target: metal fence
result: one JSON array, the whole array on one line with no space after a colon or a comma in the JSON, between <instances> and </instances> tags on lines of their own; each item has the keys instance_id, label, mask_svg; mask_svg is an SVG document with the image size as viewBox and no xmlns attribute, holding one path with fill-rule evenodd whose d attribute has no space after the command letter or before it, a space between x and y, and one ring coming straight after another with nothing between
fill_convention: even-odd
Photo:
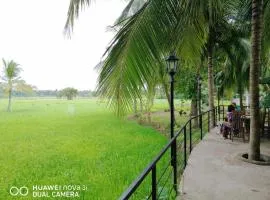
<instances>
[{"instance_id":1,"label":"metal fence","mask_svg":"<svg viewBox=\"0 0 270 200\"><path fill-rule=\"evenodd\" d=\"M211 113L214 118L214 124L216 125L218 121L223 120L225 116L225 110L223 105L220 106L202 113L199 115L190 118L168 143L148 166L144 170L129 187L122 195L118 200L135 199L150 199L154 200L161 199L174 199L177 195L177 191L179 180L187 164L187 161L190 154L195 145L201 141L206 133L210 131L210 121Z\"/></svg>"}]
</instances>

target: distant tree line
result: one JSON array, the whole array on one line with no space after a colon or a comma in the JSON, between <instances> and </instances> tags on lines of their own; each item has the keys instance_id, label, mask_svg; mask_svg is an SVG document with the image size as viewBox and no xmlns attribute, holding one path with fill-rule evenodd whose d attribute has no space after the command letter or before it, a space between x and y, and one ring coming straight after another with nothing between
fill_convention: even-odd
<instances>
[{"instance_id":1,"label":"distant tree line","mask_svg":"<svg viewBox=\"0 0 270 200\"><path fill-rule=\"evenodd\" d=\"M39 90L35 88L37 87L32 86L32 88L26 88L25 86L24 90L16 90L12 91L12 96L15 97L59 97L59 94L61 90ZM83 91L78 91L78 92L76 96L81 97L87 98L96 97L97 95L95 91L87 90L81 90ZM5 88L0 86L0 98L6 97L7 95Z\"/></svg>"},{"instance_id":2,"label":"distant tree line","mask_svg":"<svg viewBox=\"0 0 270 200\"><path fill-rule=\"evenodd\" d=\"M77 94L74 96L89 98L98 96L97 95L95 91L87 90L81 90L81 91L74 88L65 88L61 90L39 90L35 91L35 96L40 97L54 97L61 98L65 96L65 97L69 96L69 93Z\"/></svg>"}]
</instances>

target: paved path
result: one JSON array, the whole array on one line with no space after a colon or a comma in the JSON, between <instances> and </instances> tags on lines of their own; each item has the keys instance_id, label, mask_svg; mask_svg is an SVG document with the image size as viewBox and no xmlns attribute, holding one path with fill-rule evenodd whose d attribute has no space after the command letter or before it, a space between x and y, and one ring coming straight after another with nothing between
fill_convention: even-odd
<instances>
[{"instance_id":1,"label":"paved path","mask_svg":"<svg viewBox=\"0 0 270 200\"><path fill-rule=\"evenodd\" d=\"M185 200L270 200L270 166L260 166L243 162L237 159L237 155L242 152L247 152L248 144L242 142L242 140L231 142L230 140L224 140L220 135L216 134L217 130L214 130L206 136L202 142L195 147L189 159L188 164L185 170L180 188L183 196L178 199ZM261 152L270 155L270 141L261 143Z\"/></svg>"}]
</instances>

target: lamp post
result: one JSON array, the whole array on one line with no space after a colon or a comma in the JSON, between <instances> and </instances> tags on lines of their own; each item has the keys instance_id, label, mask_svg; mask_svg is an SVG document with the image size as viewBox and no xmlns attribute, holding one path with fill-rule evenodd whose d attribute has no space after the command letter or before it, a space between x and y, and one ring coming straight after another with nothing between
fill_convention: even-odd
<instances>
[{"instance_id":1,"label":"lamp post","mask_svg":"<svg viewBox=\"0 0 270 200\"><path fill-rule=\"evenodd\" d=\"M198 75L197 79L198 95L198 105L199 123L201 135L200 133L201 137L201 139L203 138L202 123L202 117L201 112L202 114L201 109L201 89L202 79L200 75Z\"/></svg>"},{"instance_id":2,"label":"lamp post","mask_svg":"<svg viewBox=\"0 0 270 200\"><path fill-rule=\"evenodd\" d=\"M173 52L166 60L167 64L167 71L170 76L170 105L171 123L171 138L175 137L174 136L174 125L175 121L174 116L174 76L176 73L177 65L179 60L175 55Z\"/></svg>"},{"instance_id":3,"label":"lamp post","mask_svg":"<svg viewBox=\"0 0 270 200\"><path fill-rule=\"evenodd\" d=\"M201 113L201 89L202 79L200 75L199 74L197 78L198 90L198 106L199 116Z\"/></svg>"},{"instance_id":4,"label":"lamp post","mask_svg":"<svg viewBox=\"0 0 270 200\"><path fill-rule=\"evenodd\" d=\"M177 66L179 60L175 55L175 53L173 53L166 59L167 65L167 71L170 76L170 113L171 123L170 128L171 130L170 135L172 139L174 136L174 126L175 122L174 113L174 75L176 74ZM176 140L172 143L171 150L171 165L173 166L174 182L174 188L176 192L177 190L177 161L176 144Z\"/></svg>"},{"instance_id":5,"label":"lamp post","mask_svg":"<svg viewBox=\"0 0 270 200\"><path fill-rule=\"evenodd\" d=\"M220 97L219 92L220 94L219 90L220 92L220 86L217 86L217 92L218 104L218 108L220 104Z\"/></svg>"}]
</instances>

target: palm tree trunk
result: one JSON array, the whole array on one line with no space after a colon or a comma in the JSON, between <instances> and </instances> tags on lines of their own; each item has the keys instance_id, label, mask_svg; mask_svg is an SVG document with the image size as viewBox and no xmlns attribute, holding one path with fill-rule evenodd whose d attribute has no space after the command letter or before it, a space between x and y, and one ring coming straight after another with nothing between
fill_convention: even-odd
<instances>
[{"instance_id":1,"label":"palm tree trunk","mask_svg":"<svg viewBox=\"0 0 270 200\"><path fill-rule=\"evenodd\" d=\"M250 71L250 84L249 88L250 92L250 112L251 116L250 131L250 143L249 154L248 158L251 160L260 160L260 125L259 94L259 82L260 64L261 42L261 24L262 0L252 0L252 34L251 38L252 48L252 53Z\"/></svg>"},{"instance_id":2,"label":"palm tree trunk","mask_svg":"<svg viewBox=\"0 0 270 200\"><path fill-rule=\"evenodd\" d=\"M214 87L213 70L213 62L212 58L213 54L213 46L211 33L209 37L207 52L208 54L208 98L209 108L210 110L214 109ZM215 126L214 121L215 117L215 113L214 111L210 113L210 128L213 128Z\"/></svg>"},{"instance_id":3,"label":"palm tree trunk","mask_svg":"<svg viewBox=\"0 0 270 200\"><path fill-rule=\"evenodd\" d=\"M12 89L10 88L8 92L8 106L7 111L10 112L11 112L11 103L12 93Z\"/></svg>"},{"instance_id":4,"label":"palm tree trunk","mask_svg":"<svg viewBox=\"0 0 270 200\"><path fill-rule=\"evenodd\" d=\"M191 103L191 117L196 116L198 115L197 100L197 98L192 98ZM198 126L199 122L198 119L200 118L195 118L194 121L193 127L196 128L200 127L199 126L199 124Z\"/></svg>"}]
</instances>

